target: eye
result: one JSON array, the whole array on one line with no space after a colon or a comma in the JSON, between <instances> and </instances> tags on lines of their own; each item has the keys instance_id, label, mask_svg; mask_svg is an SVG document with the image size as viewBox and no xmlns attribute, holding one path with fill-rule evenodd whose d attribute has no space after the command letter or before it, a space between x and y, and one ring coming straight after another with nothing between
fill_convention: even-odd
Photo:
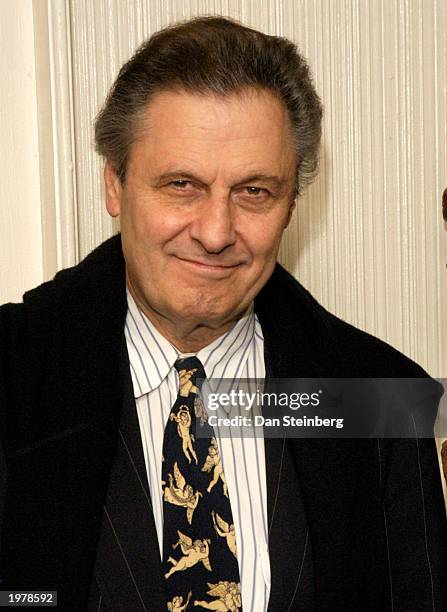
<instances>
[{"instance_id":1,"label":"eye","mask_svg":"<svg viewBox=\"0 0 447 612\"><path fill-rule=\"evenodd\" d=\"M198 194L201 188L196 183L189 179L184 179L180 178L169 181L165 186L165 189L167 189L167 193L169 193L174 197L187 197L189 198Z\"/></svg>"},{"instance_id":2,"label":"eye","mask_svg":"<svg viewBox=\"0 0 447 612\"><path fill-rule=\"evenodd\" d=\"M189 186L191 185L191 181L189 181L184 179L180 179L178 180L172 181L170 184L173 186L178 189L184 189Z\"/></svg>"},{"instance_id":3,"label":"eye","mask_svg":"<svg viewBox=\"0 0 447 612\"><path fill-rule=\"evenodd\" d=\"M265 189L260 187L252 186L245 186L244 189L246 194L253 196L269 195L269 191Z\"/></svg>"}]
</instances>

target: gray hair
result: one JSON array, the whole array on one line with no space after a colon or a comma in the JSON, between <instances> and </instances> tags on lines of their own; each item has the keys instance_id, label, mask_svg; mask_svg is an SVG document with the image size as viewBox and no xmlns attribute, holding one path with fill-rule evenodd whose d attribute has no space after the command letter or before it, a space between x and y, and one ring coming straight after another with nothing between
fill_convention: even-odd
<instances>
[{"instance_id":1,"label":"gray hair","mask_svg":"<svg viewBox=\"0 0 447 612\"><path fill-rule=\"evenodd\" d=\"M137 138L147 105L154 94L166 90L183 90L187 92L224 96L252 88L268 90L282 100L288 111L296 149L296 193L300 192L317 175L321 132L322 106L313 84L308 64L292 42L284 38L268 35L245 26L231 19L220 17L199 17L183 23L172 25L154 34L139 47L131 59L123 65L95 122L95 140L97 152L112 163L119 178L124 184L130 148Z\"/></svg>"}]
</instances>

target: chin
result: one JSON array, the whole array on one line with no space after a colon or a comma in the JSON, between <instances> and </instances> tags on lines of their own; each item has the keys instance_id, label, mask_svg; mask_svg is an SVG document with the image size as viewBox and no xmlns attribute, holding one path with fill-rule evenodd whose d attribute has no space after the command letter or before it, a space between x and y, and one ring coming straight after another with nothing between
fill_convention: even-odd
<instances>
[{"instance_id":1,"label":"chin","mask_svg":"<svg viewBox=\"0 0 447 612\"><path fill-rule=\"evenodd\" d=\"M226 323L236 316L238 311L237 304L232 305L220 304L216 301L209 303L203 301L199 303L182 304L182 309L176 312L176 316L180 319L188 320L199 324L203 324L212 328L217 328Z\"/></svg>"},{"instance_id":2,"label":"chin","mask_svg":"<svg viewBox=\"0 0 447 612\"><path fill-rule=\"evenodd\" d=\"M224 314L221 310L214 307L212 308L206 308L202 303L199 307L193 304L183 304L182 309L177 311L175 314L178 319L193 321L209 325L215 322L218 324L222 319Z\"/></svg>"}]
</instances>

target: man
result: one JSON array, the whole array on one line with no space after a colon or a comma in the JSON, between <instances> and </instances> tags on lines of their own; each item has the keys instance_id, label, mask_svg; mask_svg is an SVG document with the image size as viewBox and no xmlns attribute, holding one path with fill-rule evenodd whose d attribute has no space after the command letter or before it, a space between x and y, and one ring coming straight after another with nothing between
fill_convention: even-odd
<instances>
[{"instance_id":1,"label":"man","mask_svg":"<svg viewBox=\"0 0 447 612\"><path fill-rule=\"evenodd\" d=\"M427 377L421 368L384 343L352 327L325 311L276 261L281 237L294 209L296 195L316 173L322 110L305 62L290 41L265 35L223 18L201 18L155 33L121 70L96 124L96 147L105 160L106 210L121 221L121 235L108 240L76 267L59 273L53 281L25 294L24 303L0 309L2 433L5 452L5 485L1 556L2 589L57 590L61 610L208 610L442 610L446 604L446 526L434 440L220 438L209 426L199 398L200 378L393 377ZM435 390L428 411L434 419L439 393Z\"/></svg>"}]
</instances>

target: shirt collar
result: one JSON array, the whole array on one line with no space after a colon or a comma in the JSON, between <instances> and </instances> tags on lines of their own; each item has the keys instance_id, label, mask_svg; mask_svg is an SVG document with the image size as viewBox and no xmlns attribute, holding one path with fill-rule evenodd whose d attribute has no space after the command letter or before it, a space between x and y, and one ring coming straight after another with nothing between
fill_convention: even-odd
<instances>
[{"instance_id":1,"label":"shirt collar","mask_svg":"<svg viewBox=\"0 0 447 612\"><path fill-rule=\"evenodd\" d=\"M253 303L244 316L240 318L230 330L202 349L197 354L197 356L204 366L207 379L215 378L236 378L240 377L247 360L254 339L255 329L255 317Z\"/></svg>"},{"instance_id":2,"label":"shirt collar","mask_svg":"<svg viewBox=\"0 0 447 612\"><path fill-rule=\"evenodd\" d=\"M127 298L128 308L125 326L125 334L128 351L135 398L142 396L157 388L168 375L178 356L178 351L155 327L138 306L127 288Z\"/></svg>"},{"instance_id":3,"label":"shirt collar","mask_svg":"<svg viewBox=\"0 0 447 612\"><path fill-rule=\"evenodd\" d=\"M168 375L180 353L154 326L139 308L127 288L127 297L128 309L125 326L125 334L128 351L135 399L157 388ZM204 366L207 378L235 378L240 377L248 358L250 348L254 340L255 330L255 316L252 304L245 315L227 332L199 351L197 356Z\"/></svg>"}]
</instances>

